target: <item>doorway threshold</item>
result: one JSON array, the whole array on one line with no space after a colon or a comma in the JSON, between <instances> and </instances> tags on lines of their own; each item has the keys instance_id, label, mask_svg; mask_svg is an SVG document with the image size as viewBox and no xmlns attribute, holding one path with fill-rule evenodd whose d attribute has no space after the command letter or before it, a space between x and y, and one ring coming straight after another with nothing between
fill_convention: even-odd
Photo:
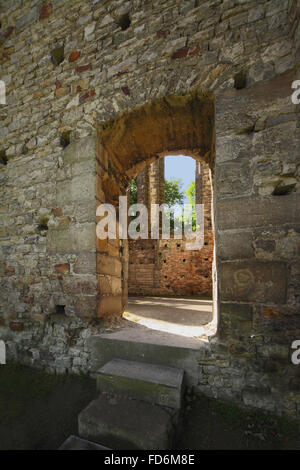
<instances>
[{"instance_id":1,"label":"doorway threshold","mask_svg":"<svg viewBox=\"0 0 300 470\"><path fill-rule=\"evenodd\" d=\"M185 298L153 297L149 296L145 297L139 297L133 296L128 298L128 305L122 317L131 324L141 325L153 331L167 333L172 335L176 335L178 342L178 337L192 338L198 340L207 341L209 336L214 333L211 323L212 319L212 300L208 298Z\"/></svg>"}]
</instances>

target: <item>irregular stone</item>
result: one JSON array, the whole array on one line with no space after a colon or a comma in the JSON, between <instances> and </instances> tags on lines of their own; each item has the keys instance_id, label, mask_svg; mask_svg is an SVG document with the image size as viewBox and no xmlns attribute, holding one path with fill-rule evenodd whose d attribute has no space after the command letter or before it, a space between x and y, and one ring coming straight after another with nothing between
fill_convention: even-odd
<instances>
[{"instance_id":1,"label":"irregular stone","mask_svg":"<svg viewBox=\"0 0 300 470\"><path fill-rule=\"evenodd\" d=\"M16 23L16 28L17 30L21 30L27 27L37 20L39 15L39 11L37 6L32 6L23 16L19 17Z\"/></svg>"},{"instance_id":2,"label":"irregular stone","mask_svg":"<svg viewBox=\"0 0 300 470\"><path fill-rule=\"evenodd\" d=\"M117 398L101 396L96 400L92 401L85 410L80 413L78 419L79 435L83 438L109 447L115 449L141 449L145 450L149 449L168 449L171 447L174 434L174 429L172 423L172 418L168 410L161 407L143 402L118 397Z\"/></svg>"},{"instance_id":3,"label":"irregular stone","mask_svg":"<svg viewBox=\"0 0 300 470\"><path fill-rule=\"evenodd\" d=\"M133 361L127 361L119 359L113 359L97 371L97 389L101 392L105 392L112 393L159 405L166 406L180 410L183 390L183 380L184 370L162 366L149 364Z\"/></svg>"}]
</instances>

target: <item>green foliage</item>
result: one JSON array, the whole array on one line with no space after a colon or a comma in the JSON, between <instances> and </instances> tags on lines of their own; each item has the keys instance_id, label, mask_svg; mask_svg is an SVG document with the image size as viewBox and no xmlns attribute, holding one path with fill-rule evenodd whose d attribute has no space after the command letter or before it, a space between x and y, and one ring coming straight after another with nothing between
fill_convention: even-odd
<instances>
[{"instance_id":1,"label":"green foliage","mask_svg":"<svg viewBox=\"0 0 300 470\"><path fill-rule=\"evenodd\" d=\"M182 190L182 182L180 178L178 179L172 178L168 180L165 180L165 204L171 207L177 204L182 205L184 201L184 194ZM130 205L137 204L137 188L136 179L132 179L130 183Z\"/></svg>"},{"instance_id":2,"label":"green foliage","mask_svg":"<svg viewBox=\"0 0 300 470\"><path fill-rule=\"evenodd\" d=\"M184 194L182 190L182 186L183 184L181 179L180 178L178 179L172 178L168 180L165 180L165 203L170 207L171 207L177 204L179 205L183 205L184 201Z\"/></svg>"},{"instance_id":3,"label":"green foliage","mask_svg":"<svg viewBox=\"0 0 300 470\"><path fill-rule=\"evenodd\" d=\"M183 184L181 179L169 178L171 179L165 180L165 203L170 209L176 205L183 206L184 202L184 193L182 188ZM196 190L195 186L195 182L193 179L185 192L189 203L192 207L192 229L196 231L196 221L195 198ZM132 179L130 183L130 205L137 204L137 188L136 179ZM170 216L171 229L174 230L175 221L172 212Z\"/></svg>"},{"instance_id":4,"label":"green foliage","mask_svg":"<svg viewBox=\"0 0 300 470\"><path fill-rule=\"evenodd\" d=\"M130 188L129 186L130 196L130 205L136 204L137 202L137 186L136 179L132 179L130 182Z\"/></svg>"},{"instance_id":5,"label":"green foliage","mask_svg":"<svg viewBox=\"0 0 300 470\"><path fill-rule=\"evenodd\" d=\"M192 180L189 185L185 192L188 199L189 204L192 206L192 230L195 231L197 226L196 213L196 191L195 180Z\"/></svg>"},{"instance_id":6,"label":"green foliage","mask_svg":"<svg viewBox=\"0 0 300 470\"><path fill-rule=\"evenodd\" d=\"M192 180L190 183L190 184L186 190L185 191L186 194L188 199L189 203L190 204L195 206L195 199L196 193L195 180Z\"/></svg>"}]
</instances>

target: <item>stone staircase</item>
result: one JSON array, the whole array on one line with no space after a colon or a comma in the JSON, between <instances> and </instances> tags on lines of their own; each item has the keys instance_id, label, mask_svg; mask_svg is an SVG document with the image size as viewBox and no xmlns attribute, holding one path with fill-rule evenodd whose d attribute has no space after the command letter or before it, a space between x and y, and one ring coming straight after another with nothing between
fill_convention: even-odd
<instances>
[{"instance_id":1,"label":"stone staircase","mask_svg":"<svg viewBox=\"0 0 300 470\"><path fill-rule=\"evenodd\" d=\"M71 435L61 448L76 449L85 449L95 445L100 449L107 448L117 450L137 449L154 450L171 449L179 426L185 384L193 384L195 371L198 366L199 355L206 353L199 348L199 342L189 339L184 344L178 345L181 340L179 336L154 333L149 330L137 335L135 329L127 329L114 333L106 334L90 337L88 345L92 355L92 365L97 384L98 398L92 401L78 416L78 430L80 438Z\"/></svg>"},{"instance_id":2,"label":"stone staircase","mask_svg":"<svg viewBox=\"0 0 300 470\"><path fill-rule=\"evenodd\" d=\"M79 415L78 420L79 434L81 438L115 449L171 449L178 421L182 398L184 370L169 367L119 359L113 359L97 371L97 388L100 393L99 398L91 402Z\"/></svg>"}]
</instances>

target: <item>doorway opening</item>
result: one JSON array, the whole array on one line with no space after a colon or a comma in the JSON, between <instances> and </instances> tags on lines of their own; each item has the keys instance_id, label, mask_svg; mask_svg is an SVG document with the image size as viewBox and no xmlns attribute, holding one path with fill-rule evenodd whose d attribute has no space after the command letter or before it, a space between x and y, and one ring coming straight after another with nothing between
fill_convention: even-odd
<instances>
[{"instance_id":1,"label":"doorway opening","mask_svg":"<svg viewBox=\"0 0 300 470\"><path fill-rule=\"evenodd\" d=\"M214 98L212 93L195 91L182 95L172 95L157 99L126 112L98 127L97 166L97 204L110 203L116 208L118 230L121 224L120 196L126 196L129 203L130 195L128 189L135 179L136 197L147 205L164 201L166 197L165 162L180 156L186 162L191 158L194 162L194 202L204 204L204 244L200 250L186 250L187 240L171 235L166 239L162 237L130 240L117 236L115 240L97 240L97 270L99 290L98 316L109 320L124 315L126 325L130 323L127 314L131 314L131 324L150 320L146 310L150 307L152 324L150 328L173 332L180 335L204 338L215 334L217 325L217 284L214 239L215 216L213 200L215 148L214 143ZM177 324L181 330L171 331Z\"/></svg>"},{"instance_id":2,"label":"doorway opening","mask_svg":"<svg viewBox=\"0 0 300 470\"><path fill-rule=\"evenodd\" d=\"M157 330L189 337L207 336L213 313L212 298L212 270L214 247L214 237L212 227L212 210L211 199L212 193L210 169L208 163L196 161L193 157L182 155L169 155L161 158L145 168L130 182L129 193L130 204L144 204L151 212L151 204L165 204L167 209L171 211L176 204L180 214L176 216L184 218L184 207L191 206L193 213L192 218L193 230L196 231L196 204L203 204L204 234L203 246L198 249L188 249L189 243L183 232L183 237L179 237L173 222L176 214L171 216L170 238L150 239L128 239L129 264L128 275L128 305L123 315L129 321ZM151 231L151 220L149 220L149 234Z\"/></svg>"}]
</instances>

